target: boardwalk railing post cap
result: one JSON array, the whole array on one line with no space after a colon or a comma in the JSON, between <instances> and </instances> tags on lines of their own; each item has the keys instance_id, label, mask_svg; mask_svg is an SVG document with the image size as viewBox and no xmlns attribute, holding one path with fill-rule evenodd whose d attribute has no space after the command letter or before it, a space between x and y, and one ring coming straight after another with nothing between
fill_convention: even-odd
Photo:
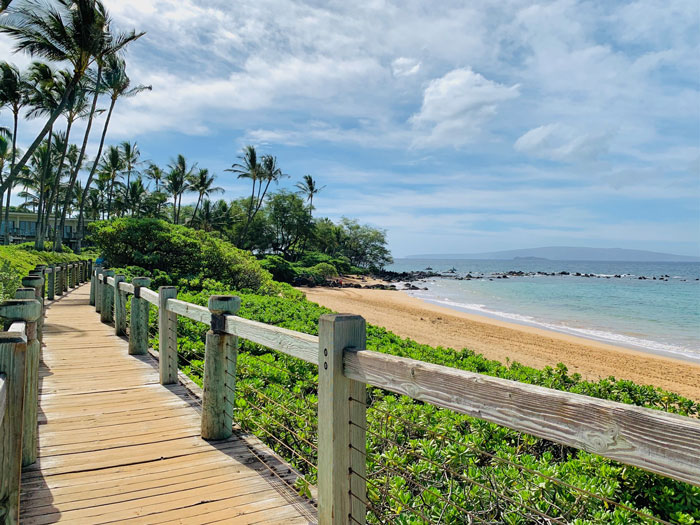
<instances>
[{"instance_id":1,"label":"boardwalk railing post cap","mask_svg":"<svg viewBox=\"0 0 700 525\"><path fill-rule=\"evenodd\" d=\"M15 299L36 299L36 293L34 288L22 287L24 288L18 288L15 292Z\"/></svg>"},{"instance_id":2,"label":"boardwalk railing post cap","mask_svg":"<svg viewBox=\"0 0 700 525\"><path fill-rule=\"evenodd\" d=\"M42 314L42 305L37 299L10 299L0 303L0 316L8 320L33 322L38 320Z\"/></svg>"},{"instance_id":3,"label":"boardwalk railing post cap","mask_svg":"<svg viewBox=\"0 0 700 525\"><path fill-rule=\"evenodd\" d=\"M43 284L44 280L41 276L29 275L31 276L23 277L21 281L23 286L28 287L38 287Z\"/></svg>"},{"instance_id":4,"label":"boardwalk railing post cap","mask_svg":"<svg viewBox=\"0 0 700 525\"><path fill-rule=\"evenodd\" d=\"M336 322L340 322L355 321L359 319L364 320L362 316L354 314L340 313L338 314L325 314L321 315L319 319L320 321L336 323Z\"/></svg>"},{"instance_id":5,"label":"boardwalk railing post cap","mask_svg":"<svg viewBox=\"0 0 700 525\"><path fill-rule=\"evenodd\" d=\"M231 314L235 313L240 309L241 301L240 297L227 295L213 295L209 297L208 304L208 308L212 313L223 314Z\"/></svg>"},{"instance_id":6,"label":"boardwalk railing post cap","mask_svg":"<svg viewBox=\"0 0 700 525\"><path fill-rule=\"evenodd\" d=\"M149 286L151 282L151 279L147 277L134 277L132 280L132 284L135 286Z\"/></svg>"},{"instance_id":7,"label":"boardwalk railing post cap","mask_svg":"<svg viewBox=\"0 0 700 525\"><path fill-rule=\"evenodd\" d=\"M164 290L176 290L176 287L174 286L160 286L159 289L159 291Z\"/></svg>"}]
</instances>

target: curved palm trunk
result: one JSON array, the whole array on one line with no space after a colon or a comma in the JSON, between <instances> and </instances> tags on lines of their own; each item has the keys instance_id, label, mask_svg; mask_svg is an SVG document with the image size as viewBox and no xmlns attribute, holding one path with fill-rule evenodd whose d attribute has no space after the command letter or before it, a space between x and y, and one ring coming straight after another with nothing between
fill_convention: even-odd
<instances>
[{"instance_id":1,"label":"curved palm trunk","mask_svg":"<svg viewBox=\"0 0 700 525\"><path fill-rule=\"evenodd\" d=\"M49 206L49 210L55 203L54 214L54 222L53 226L54 230L54 237L57 233L57 230L59 213L60 191L60 181L62 174L64 164L68 149L70 135L72 128L73 121L69 119L66 129L66 134L64 146L58 166L56 176L54 183L54 193L52 201ZM49 218L47 213L46 230L48 234L48 228ZM54 242L53 251L56 251L56 242Z\"/></svg>"},{"instance_id":2,"label":"curved palm trunk","mask_svg":"<svg viewBox=\"0 0 700 525\"><path fill-rule=\"evenodd\" d=\"M51 150L53 135L53 125L49 131L49 136L47 144L47 149L43 174L39 182L38 208L37 219L35 225L36 232L35 249L40 250L44 250L44 232L43 228L45 205L46 205L45 184L50 172L51 156Z\"/></svg>"},{"instance_id":3,"label":"curved palm trunk","mask_svg":"<svg viewBox=\"0 0 700 525\"><path fill-rule=\"evenodd\" d=\"M255 191L256 181L257 180L253 179L253 188L248 209L247 219L246 224L242 232L239 236L238 243L238 247L242 248L242 244L244 239L245 239L252 220L251 213L252 215L253 204L255 197Z\"/></svg>"},{"instance_id":4,"label":"curved palm trunk","mask_svg":"<svg viewBox=\"0 0 700 525\"><path fill-rule=\"evenodd\" d=\"M21 170L26 164L51 128L57 119L63 112L73 91L83 74L76 74L72 78L64 93L61 102L51 115L46 123L38 135L29 147L18 163L14 165L7 180L0 186L0 191L4 191L10 186Z\"/></svg>"},{"instance_id":5,"label":"curved palm trunk","mask_svg":"<svg viewBox=\"0 0 700 525\"><path fill-rule=\"evenodd\" d=\"M192 218L190 222L194 222L196 219L197 213L203 197L203 194L201 193L200 192L197 203L194 210Z\"/></svg>"},{"instance_id":6,"label":"curved palm trunk","mask_svg":"<svg viewBox=\"0 0 700 525\"><path fill-rule=\"evenodd\" d=\"M84 208L92 181L93 181L102 152L107 132L113 111L116 102L116 98L112 97L103 129L97 154L94 161L83 191L79 206L78 228L77 245L77 253L80 253L82 240L84 236Z\"/></svg>"},{"instance_id":7,"label":"curved palm trunk","mask_svg":"<svg viewBox=\"0 0 700 525\"><path fill-rule=\"evenodd\" d=\"M10 183L12 174L15 170L16 152L16 140L18 125L19 108L14 108L13 113L13 129L12 152L12 156L10 173L7 178L0 191L5 191L4 188L6 182L8 185L7 190L7 203L5 211L5 223L6 225L4 239L4 244L8 245L10 241L9 218L12 184Z\"/></svg>"},{"instance_id":8,"label":"curved palm trunk","mask_svg":"<svg viewBox=\"0 0 700 525\"><path fill-rule=\"evenodd\" d=\"M75 184L80 171L82 167L82 163L84 159L92 124L96 110L97 103L99 95L101 81L102 67L101 63L98 64L97 76L95 86L95 91L81 149L74 172L71 176L64 201L59 228L59 231L56 232L56 239L54 245L59 252L62 247L63 233L67 211L71 201Z\"/></svg>"}]
</instances>

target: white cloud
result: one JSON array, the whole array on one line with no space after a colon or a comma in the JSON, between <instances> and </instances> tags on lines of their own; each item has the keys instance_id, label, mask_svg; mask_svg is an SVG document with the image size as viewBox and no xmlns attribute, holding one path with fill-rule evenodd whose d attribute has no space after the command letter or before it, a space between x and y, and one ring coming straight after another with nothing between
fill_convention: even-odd
<instances>
[{"instance_id":1,"label":"white cloud","mask_svg":"<svg viewBox=\"0 0 700 525\"><path fill-rule=\"evenodd\" d=\"M426 136L416 139L415 145L420 147L449 145L458 146L475 140L484 124L495 115L499 104L519 96L519 85L507 86L490 80L470 69L459 68L449 72L442 77L432 80L425 89L420 111L411 117L411 123L418 129L427 131Z\"/></svg>"},{"instance_id":2,"label":"white cloud","mask_svg":"<svg viewBox=\"0 0 700 525\"><path fill-rule=\"evenodd\" d=\"M596 159L608 151L609 133L579 133L574 128L558 123L554 123L541 126L530 130L516 140L514 146L516 150L533 156L550 160L574 162L588 162Z\"/></svg>"},{"instance_id":3,"label":"white cloud","mask_svg":"<svg viewBox=\"0 0 700 525\"><path fill-rule=\"evenodd\" d=\"M399 57L392 62L392 72L395 77L399 77L412 76L418 73L421 67L421 62L415 59L404 57Z\"/></svg>"}]
</instances>

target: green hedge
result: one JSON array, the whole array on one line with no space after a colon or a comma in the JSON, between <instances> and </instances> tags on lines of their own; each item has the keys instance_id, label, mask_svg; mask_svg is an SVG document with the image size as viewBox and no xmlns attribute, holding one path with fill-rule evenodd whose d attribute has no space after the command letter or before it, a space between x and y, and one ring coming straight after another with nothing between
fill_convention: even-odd
<instances>
[{"instance_id":1,"label":"green hedge","mask_svg":"<svg viewBox=\"0 0 700 525\"><path fill-rule=\"evenodd\" d=\"M0 246L0 297L4 299L12 297L17 289L21 284L21 279L38 265L47 265L85 260L92 258L90 254L77 255L71 252L62 252L58 253L45 251L37 251L27 245L21 245Z\"/></svg>"}]
</instances>

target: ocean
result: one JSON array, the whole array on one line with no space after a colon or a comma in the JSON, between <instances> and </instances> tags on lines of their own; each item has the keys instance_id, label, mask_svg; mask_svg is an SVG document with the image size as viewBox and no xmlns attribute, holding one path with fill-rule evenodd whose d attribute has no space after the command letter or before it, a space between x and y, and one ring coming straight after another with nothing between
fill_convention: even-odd
<instances>
[{"instance_id":1,"label":"ocean","mask_svg":"<svg viewBox=\"0 0 700 525\"><path fill-rule=\"evenodd\" d=\"M562 261L524 259L500 260L398 259L386 269L399 272L432 269L437 272L446 272L454 268L456 273L415 283L421 290L405 292L423 300L457 310L484 315L503 320L552 330L639 350L700 362L700 263L677 263ZM497 278L497 274L520 271L528 275ZM568 272L570 275L530 275L537 272L550 273ZM480 279L458 280L453 277L465 278L469 274ZM579 274L591 274L595 277L575 276Z\"/></svg>"}]
</instances>

